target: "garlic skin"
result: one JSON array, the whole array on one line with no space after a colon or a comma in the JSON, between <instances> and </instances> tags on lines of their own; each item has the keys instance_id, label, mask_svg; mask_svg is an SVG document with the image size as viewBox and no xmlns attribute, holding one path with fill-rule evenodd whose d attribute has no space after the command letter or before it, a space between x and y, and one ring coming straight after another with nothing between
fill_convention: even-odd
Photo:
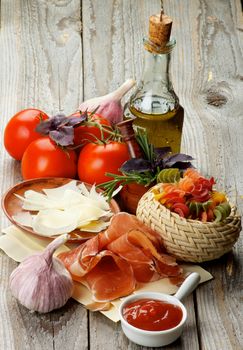
<instances>
[{"instance_id":1,"label":"garlic skin","mask_svg":"<svg viewBox=\"0 0 243 350\"><path fill-rule=\"evenodd\" d=\"M92 111L96 110L96 113L101 115L108 120L113 124L117 124L123 120L123 108L121 104L121 100L124 95L137 83L133 79L129 79L123 83L118 89L106 95L90 99L84 102L79 106L79 110L84 111L92 112Z\"/></svg>"},{"instance_id":2,"label":"garlic skin","mask_svg":"<svg viewBox=\"0 0 243 350\"><path fill-rule=\"evenodd\" d=\"M53 257L53 254L58 247L66 242L69 237L67 233L58 237L47 246L44 251L28 257L10 274L10 288L14 297L23 305L32 311L37 311L41 313L46 313L63 306L71 296L73 291L73 282L70 274L59 259Z\"/></svg>"}]
</instances>

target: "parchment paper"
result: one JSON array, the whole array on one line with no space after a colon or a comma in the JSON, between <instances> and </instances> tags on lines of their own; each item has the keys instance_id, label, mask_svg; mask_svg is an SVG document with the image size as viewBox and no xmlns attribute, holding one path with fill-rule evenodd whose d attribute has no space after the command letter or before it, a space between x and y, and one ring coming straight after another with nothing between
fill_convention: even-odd
<instances>
[{"instance_id":1,"label":"parchment paper","mask_svg":"<svg viewBox=\"0 0 243 350\"><path fill-rule=\"evenodd\" d=\"M50 241L49 240L40 238L25 232L14 226L11 226L3 230L3 234L0 238L0 247L9 257L18 262L20 262L26 257L38 251L42 251ZM173 294L177 291L178 287L170 283L168 277L157 281L139 285L134 293L138 293L145 290L160 292L169 294ZM85 306L93 302L91 294L87 288L79 283L75 283L74 292L72 296L75 300L79 302ZM199 266L192 264L183 264L182 266L185 272L198 272L201 278L200 283L205 282L213 278L211 274ZM118 309L122 299L118 299L112 302L112 307L107 311L100 311L108 318L115 322L119 321ZM70 246L64 245L58 249L55 254L70 250Z\"/></svg>"}]
</instances>

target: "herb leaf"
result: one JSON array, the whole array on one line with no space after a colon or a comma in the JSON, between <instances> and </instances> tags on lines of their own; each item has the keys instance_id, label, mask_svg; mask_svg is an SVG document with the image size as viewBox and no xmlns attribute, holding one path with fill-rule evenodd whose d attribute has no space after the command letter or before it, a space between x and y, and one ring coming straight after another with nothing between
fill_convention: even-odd
<instances>
[{"instance_id":1,"label":"herb leaf","mask_svg":"<svg viewBox=\"0 0 243 350\"><path fill-rule=\"evenodd\" d=\"M163 159L164 165L164 166L168 168L173 167L175 167L176 164L186 162L193 160L193 158L189 155L183 154L181 153L177 153L169 156Z\"/></svg>"},{"instance_id":2,"label":"herb leaf","mask_svg":"<svg viewBox=\"0 0 243 350\"><path fill-rule=\"evenodd\" d=\"M141 172L150 171L152 170L151 163L147 160L140 158L131 158L123 164L120 170L123 172L127 173L128 172Z\"/></svg>"},{"instance_id":3,"label":"herb leaf","mask_svg":"<svg viewBox=\"0 0 243 350\"><path fill-rule=\"evenodd\" d=\"M172 152L171 147L163 147L159 148L155 148L154 150L156 157L165 157L167 154Z\"/></svg>"},{"instance_id":4,"label":"herb leaf","mask_svg":"<svg viewBox=\"0 0 243 350\"><path fill-rule=\"evenodd\" d=\"M42 134L44 135L48 135L50 131L55 130L63 124L61 123L65 123L67 118L65 115L61 114L54 116L46 120L43 120L37 125L36 130L37 132Z\"/></svg>"},{"instance_id":5,"label":"herb leaf","mask_svg":"<svg viewBox=\"0 0 243 350\"><path fill-rule=\"evenodd\" d=\"M147 133L143 131L140 129L139 128L136 135L136 139L144 154L145 158L146 159L151 162L153 161L155 153L154 152L154 147L153 145L149 143Z\"/></svg>"},{"instance_id":6,"label":"herb leaf","mask_svg":"<svg viewBox=\"0 0 243 350\"><path fill-rule=\"evenodd\" d=\"M64 126L61 128L58 129L60 130L53 130L49 132L49 137L59 145L62 146L68 146L73 144L74 140L74 130L72 126Z\"/></svg>"},{"instance_id":7,"label":"herb leaf","mask_svg":"<svg viewBox=\"0 0 243 350\"><path fill-rule=\"evenodd\" d=\"M66 146L73 145L74 141L74 127L76 127L88 120L88 116L87 112L85 112L80 114L80 116L72 117L66 117L65 115L61 114L56 115L46 120L42 120L36 127L36 131L44 135L49 135L49 137L59 145L64 147Z\"/></svg>"}]
</instances>

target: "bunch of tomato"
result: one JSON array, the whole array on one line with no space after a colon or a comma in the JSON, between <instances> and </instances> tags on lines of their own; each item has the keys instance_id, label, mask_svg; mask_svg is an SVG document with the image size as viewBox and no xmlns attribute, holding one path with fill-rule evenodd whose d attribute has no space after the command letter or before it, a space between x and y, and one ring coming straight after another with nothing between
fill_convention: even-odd
<instances>
[{"instance_id":1,"label":"bunch of tomato","mask_svg":"<svg viewBox=\"0 0 243 350\"><path fill-rule=\"evenodd\" d=\"M36 109L26 109L19 112L11 118L6 127L4 133L4 144L7 151L14 159L21 161L21 169L22 175L25 180L36 178L53 177L78 178L82 181L92 184L94 183L99 184L111 179L104 174L109 173L120 174L119 169L123 163L129 159L129 152L126 144L112 139L105 141L103 136L106 136L97 125L106 126L111 127L109 121L97 114L92 115L92 120L96 122L91 126L84 123L74 129L74 147L61 147L48 136L44 136L36 132L36 128L40 121L49 119L48 115L40 110ZM71 116L80 116L78 113ZM102 137L103 141L97 142Z\"/></svg>"}]
</instances>

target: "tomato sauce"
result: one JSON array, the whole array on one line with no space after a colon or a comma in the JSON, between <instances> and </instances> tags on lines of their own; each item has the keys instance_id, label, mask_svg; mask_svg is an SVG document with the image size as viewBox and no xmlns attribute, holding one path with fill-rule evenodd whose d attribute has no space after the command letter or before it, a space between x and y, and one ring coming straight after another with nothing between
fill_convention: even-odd
<instances>
[{"instance_id":1,"label":"tomato sauce","mask_svg":"<svg viewBox=\"0 0 243 350\"><path fill-rule=\"evenodd\" d=\"M181 309L179 306L163 301L151 299L140 299L125 306L123 310L123 316L126 321L133 326L144 330L153 331L158 331L167 330L172 328L178 325L182 319L183 314Z\"/></svg>"}]
</instances>

